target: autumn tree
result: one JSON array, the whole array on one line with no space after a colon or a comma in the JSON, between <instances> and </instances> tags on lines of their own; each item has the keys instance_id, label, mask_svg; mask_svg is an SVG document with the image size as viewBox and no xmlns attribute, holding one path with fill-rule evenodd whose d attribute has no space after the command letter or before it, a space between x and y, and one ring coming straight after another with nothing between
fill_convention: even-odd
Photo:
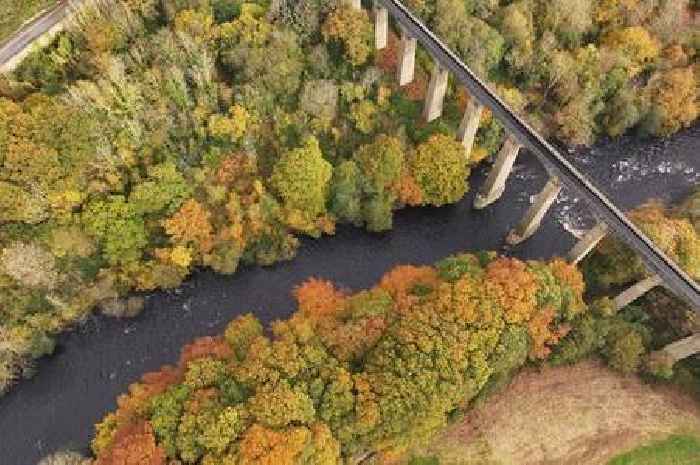
<instances>
[{"instance_id":1,"label":"autumn tree","mask_svg":"<svg viewBox=\"0 0 700 465\"><path fill-rule=\"evenodd\" d=\"M263 335L262 326L251 314L239 317L228 325L224 338L202 338L184 350L173 381L153 389L145 380L120 401L118 411L107 417L98 430L98 460L107 460L120 450L153 450L149 432L156 438L156 452L186 463L301 464L308 463L334 465L375 454L385 457L399 457L406 448L428 438L446 424L450 413L465 407L475 396L525 363L528 352L534 359L544 358L567 332L566 322L583 315L581 278L575 268L561 261L525 263L487 253L451 256L434 267L400 266L385 275L377 287L352 294L339 291L332 283L317 279L308 280L293 291L300 307L290 318L273 323L271 336ZM128 425L151 425L135 436Z\"/></svg>"},{"instance_id":2,"label":"autumn tree","mask_svg":"<svg viewBox=\"0 0 700 465\"><path fill-rule=\"evenodd\" d=\"M39 192L32 193L13 184L6 182L0 181L0 223L9 222L24 222L30 224L37 223L45 219L48 214L48 200Z\"/></svg>"},{"instance_id":3,"label":"autumn tree","mask_svg":"<svg viewBox=\"0 0 700 465\"><path fill-rule=\"evenodd\" d=\"M329 14L321 28L322 35L326 41L336 41L342 44L345 56L353 65L358 66L364 64L367 60L371 52L372 29L367 12L364 10L355 10L348 6L341 6Z\"/></svg>"},{"instance_id":4,"label":"autumn tree","mask_svg":"<svg viewBox=\"0 0 700 465\"><path fill-rule=\"evenodd\" d=\"M647 86L646 92L651 102L650 112L645 119L644 126L651 133L664 136L672 134L682 128L690 125L697 118L700 111L698 105L698 87L696 75L691 67L677 68L664 72L660 72L654 75Z\"/></svg>"},{"instance_id":5,"label":"autumn tree","mask_svg":"<svg viewBox=\"0 0 700 465\"><path fill-rule=\"evenodd\" d=\"M35 243L23 243L19 242L3 249L0 255L0 263L2 271L23 285L32 288L41 288L52 289L56 284L58 280L58 274L56 268L55 257L49 252L39 246Z\"/></svg>"},{"instance_id":6,"label":"autumn tree","mask_svg":"<svg viewBox=\"0 0 700 465\"><path fill-rule=\"evenodd\" d=\"M657 57L659 56L661 50L658 39L653 36L648 30L641 26L634 26L614 30L610 32L603 38L602 45L621 53L631 61L628 70L631 76L637 75L647 65Z\"/></svg>"},{"instance_id":7,"label":"autumn tree","mask_svg":"<svg viewBox=\"0 0 700 465\"><path fill-rule=\"evenodd\" d=\"M422 191L424 203L437 206L455 202L463 197L466 191L466 179L469 173L469 169L463 147L460 143L449 137L441 134L437 134L432 136L425 142L417 147L415 153L409 162L411 171Z\"/></svg>"},{"instance_id":8,"label":"autumn tree","mask_svg":"<svg viewBox=\"0 0 700 465\"><path fill-rule=\"evenodd\" d=\"M274 167L270 180L271 185L280 196L287 208L303 212L305 216L311 219L325 213L329 184L332 173L332 167L323 157L318 141L311 136L305 142L303 146L288 152L282 156Z\"/></svg>"},{"instance_id":9,"label":"autumn tree","mask_svg":"<svg viewBox=\"0 0 700 465\"><path fill-rule=\"evenodd\" d=\"M629 218L662 250L670 257L694 279L700 276L700 241L696 230L688 219L671 213L660 202L650 202L639 207L629 213ZM605 289L613 285L624 285L643 278L647 275L646 268L637 254L620 242L606 237L599 245L595 252L584 261L583 267L586 272L587 280L592 286Z\"/></svg>"},{"instance_id":10,"label":"autumn tree","mask_svg":"<svg viewBox=\"0 0 700 465\"><path fill-rule=\"evenodd\" d=\"M211 213L201 203L194 199L188 199L173 216L165 220L163 224L165 228L166 233L171 236L174 242L185 245L192 245L200 251L204 253L208 252L211 248L213 244L211 218Z\"/></svg>"}]
</instances>

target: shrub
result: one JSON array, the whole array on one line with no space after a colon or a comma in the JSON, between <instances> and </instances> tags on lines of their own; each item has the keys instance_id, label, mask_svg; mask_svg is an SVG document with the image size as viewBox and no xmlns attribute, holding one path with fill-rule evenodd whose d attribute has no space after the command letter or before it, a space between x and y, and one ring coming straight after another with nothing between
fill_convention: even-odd
<instances>
[{"instance_id":1,"label":"shrub","mask_svg":"<svg viewBox=\"0 0 700 465\"><path fill-rule=\"evenodd\" d=\"M604 352L610 366L615 369L620 371L625 374L636 373L640 367L645 349L641 335L633 329L629 328L612 330L608 335L608 340L606 349Z\"/></svg>"}]
</instances>

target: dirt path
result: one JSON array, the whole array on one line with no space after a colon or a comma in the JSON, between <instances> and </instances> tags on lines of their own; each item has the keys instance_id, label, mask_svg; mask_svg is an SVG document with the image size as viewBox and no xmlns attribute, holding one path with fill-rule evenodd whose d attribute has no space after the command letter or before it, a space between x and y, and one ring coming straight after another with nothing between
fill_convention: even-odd
<instances>
[{"instance_id":1,"label":"dirt path","mask_svg":"<svg viewBox=\"0 0 700 465\"><path fill-rule=\"evenodd\" d=\"M613 456L655 437L678 431L700 432L700 405L693 399L670 387L655 387L642 383L637 377L624 377L595 362L585 362L571 367L547 368L541 371L527 370L521 373L506 390L492 397L481 407L471 412L464 421L449 430L431 446L432 452L440 456L442 465L603 465Z\"/></svg>"}]
</instances>

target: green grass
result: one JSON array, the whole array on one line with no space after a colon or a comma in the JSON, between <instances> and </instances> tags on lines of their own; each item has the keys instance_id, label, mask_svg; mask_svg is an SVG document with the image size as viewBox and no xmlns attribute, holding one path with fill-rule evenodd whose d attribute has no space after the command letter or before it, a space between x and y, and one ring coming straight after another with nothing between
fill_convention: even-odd
<instances>
[{"instance_id":1,"label":"green grass","mask_svg":"<svg viewBox=\"0 0 700 465\"><path fill-rule=\"evenodd\" d=\"M440 462L438 458L434 457L430 456L432 457L413 457L408 463L408 465L440 465Z\"/></svg>"},{"instance_id":2,"label":"green grass","mask_svg":"<svg viewBox=\"0 0 700 465\"><path fill-rule=\"evenodd\" d=\"M672 435L663 440L656 441L618 456L610 461L607 465L696 465L700 464L700 441L697 437L684 435Z\"/></svg>"},{"instance_id":3,"label":"green grass","mask_svg":"<svg viewBox=\"0 0 700 465\"><path fill-rule=\"evenodd\" d=\"M57 3L57 0L0 0L0 45L27 20L35 15L43 9Z\"/></svg>"}]
</instances>

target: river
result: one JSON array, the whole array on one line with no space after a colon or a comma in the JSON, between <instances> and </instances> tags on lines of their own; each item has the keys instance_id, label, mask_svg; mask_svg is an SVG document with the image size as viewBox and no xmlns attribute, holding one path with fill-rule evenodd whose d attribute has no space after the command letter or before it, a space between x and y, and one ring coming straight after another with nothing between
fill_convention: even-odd
<instances>
[{"instance_id":1,"label":"river","mask_svg":"<svg viewBox=\"0 0 700 465\"><path fill-rule=\"evenodd\" d=\"M522 258L546 258L567 252L575 241L575 235L591 225L593 220L571 192L564 188L537 235L515 248L504 247L503 237L518 221L531 200L546 182L545 172L531 154L523 153L519 157L502 199L482 212L471 209L475 191L485 178L486 166L475 170L470 179L471 191L459 204L438 208L411 208L396 213L393 231L383 234L371 234L353 227L339 227L335 236L318 239L304 239L298 255L293 261L269 267L248 267L231 276L218 275L210 271L197 272L178 290L149 294L144 312L134 320L117 320L95 315L71 333L60 336L55 354L39 361L37 376L21 383L0 400L0 463L4 465L33 465L44 455L59 449L87 450L94 424L115 407L115 398L144 373L176 360L182 346L196 337L220 333L229 320L242 313L253 312L265 322L288 316L295 307L289 291L296 285L311 276L329 279L346 288L359 289L373 285L386 270L397 264L428 264L457 251L491 249ZM666 140L638 140L628 137L602 142L593 148L570 153L571 160L623 209L629 209L652 197L673 202L683 198L700 179L700 123Z\"/></svg>"}]
</instances>

